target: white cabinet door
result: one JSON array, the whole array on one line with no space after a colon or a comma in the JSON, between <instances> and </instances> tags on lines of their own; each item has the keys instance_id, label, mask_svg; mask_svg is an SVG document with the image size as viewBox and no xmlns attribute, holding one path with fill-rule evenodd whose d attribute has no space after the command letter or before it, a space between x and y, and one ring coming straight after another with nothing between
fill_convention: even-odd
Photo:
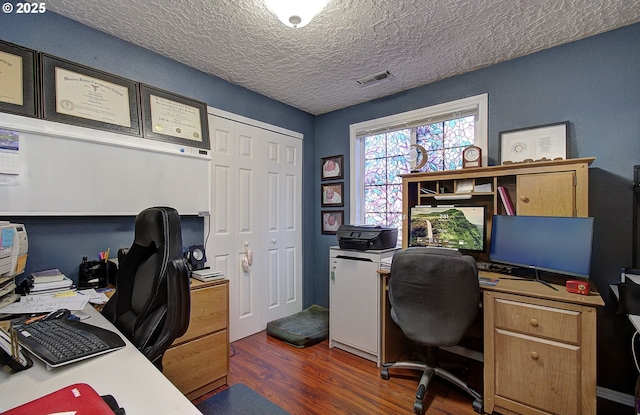
<instances>
[{"instance_id":1,"label":"white cabinet door","mask_svg":"<svg viewBox=\"0 0 640 415\"><path fill-rule=\"evenodd\" d=\"M377 356L379 346L378 325L379 313L379 277L377 273L378 263L369 258L347 259L332 256L330 267L330 334L331 342L338 342Z\"/></svg>"}]
</instances>

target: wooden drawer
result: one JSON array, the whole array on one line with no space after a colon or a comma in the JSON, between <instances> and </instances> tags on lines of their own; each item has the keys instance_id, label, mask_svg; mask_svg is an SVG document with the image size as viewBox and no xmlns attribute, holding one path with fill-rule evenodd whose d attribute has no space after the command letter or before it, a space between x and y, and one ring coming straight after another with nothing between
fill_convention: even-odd
<instances>
[{"instance_id":1,"label":"wooden drawer","mask_svg":"<svg viewBox=\"0 0 640 415\"><path fill-rule=\"evenodd\" d=\"M496 404L504 404L501 398L517 402L533 408L555 414L579 414L581 398L580 377L580 347L497 329L495 337L495 386Z\"/></svg>"},{"instance_id":2,"label":"wooden drawer","mask_svg":"<svg viewBox=\"0 0 640 415\"><path fill-rule=\"evenodd\" d=\"M183 336L175 340L173 344L176 345L194 338L220 330L227 327L227 309L228 311L227 294L228 284L222 284L209 287L192 289L191 294L191 311L189 328Z\"/></svg>"},{"instance_id":3,"label":"wooden drawer","mask_svg":"<svg viewBox=\"0 0 640 415\"><path fill-rule=\"evenodd\" d=\"M580 338L580 312L572 310L563 309L540 305L508 300L500 298L496 298L495 323L495 327L566 342L575 344L579 344Z\"/></svg>"},{"instance_id":4,"label":"wooden drawer","mask_svg":"<svg viewBox=\"0 0 640 415\"><path fill-rule=\"evenodd\" d=\"M213 334L171 348L165 353L163 361L164 365L163 373L183 394L187 394L222 377L226 376L228 372L228 333L226 329Z\"/></svg>"}]
</instances>

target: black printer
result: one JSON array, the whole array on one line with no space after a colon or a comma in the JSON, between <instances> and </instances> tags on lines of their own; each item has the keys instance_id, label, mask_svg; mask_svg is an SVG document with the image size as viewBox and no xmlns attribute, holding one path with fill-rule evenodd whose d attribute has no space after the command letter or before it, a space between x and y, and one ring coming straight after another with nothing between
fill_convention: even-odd
<instances>
[{"instance_id":1,"label":"black printer","mask_svg":"<svg viewBox=\"0 0 640 415\"><path fill-rule=\"evenodd\" d=\"M336 233L340 249L367 250L381 250L395 248L397 243L397 236L398 232L397 228L380 226L366 225L349 225L345 224L340 226Z\"/></svg>"}]
</instances>

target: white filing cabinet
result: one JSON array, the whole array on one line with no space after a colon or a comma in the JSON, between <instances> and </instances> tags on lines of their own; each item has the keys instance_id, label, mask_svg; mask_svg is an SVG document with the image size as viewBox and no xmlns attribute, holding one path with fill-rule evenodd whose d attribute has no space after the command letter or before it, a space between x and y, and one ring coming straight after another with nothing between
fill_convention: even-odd
<instances>
[{"instance_id":1,"label":"white filing cabinet","mask_svg":"<svg viewBox=\"0 0 640 415\"><path fill-rule=\"evenodd\" d=\"M330 247L330 297L329 348L337 347L377 363L380 367L381 360L380 327L381 323L380 310L380 289L381 279L378 272L381 260L392 256L396 249L359 251L353 250L342 250L337 247Z\"/></svg>"}]
</instances>

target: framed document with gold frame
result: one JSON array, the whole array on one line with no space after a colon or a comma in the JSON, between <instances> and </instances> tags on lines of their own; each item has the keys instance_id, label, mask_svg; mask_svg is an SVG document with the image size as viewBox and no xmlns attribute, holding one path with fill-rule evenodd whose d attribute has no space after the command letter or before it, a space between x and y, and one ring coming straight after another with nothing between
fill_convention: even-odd
<instances>
[{"instance_id":1,"label":"framed document with gold frame","mask_svg":"<svg viewBox=\"0 0 640 415\"><path fill-rule=\"evenodd\" d=\"M43 119L107 131L139 136L142 134L137 94L138 90L136 82L48 55L41 54L42 97Z\"/></svg>"},{"instance_id":2,"label":"framed document with gold frame","mask_svg":"<svg viewBox=\"0 0 640 415\"><path fill-rule=\"evenodd\" d=\"M140 83L140 93L142 105L143 134L145 138L169 142L181 145L209 150L210 148L207 118L207 108L205 103L184 97L146 85Z\"/></svg>"},{"instance_id":3,"label":"framed document with gold frame","mask_svg":"<svg viewBox=\"0 0 640 415\"><path fill-rule=\"evenodd\" d=\"M37 52L23 47L6 42L0 41L0 112L7 112L25 116L36 117L39 115L38 95L37 93L38 89Z\"/></svg>"}]
</instances>

